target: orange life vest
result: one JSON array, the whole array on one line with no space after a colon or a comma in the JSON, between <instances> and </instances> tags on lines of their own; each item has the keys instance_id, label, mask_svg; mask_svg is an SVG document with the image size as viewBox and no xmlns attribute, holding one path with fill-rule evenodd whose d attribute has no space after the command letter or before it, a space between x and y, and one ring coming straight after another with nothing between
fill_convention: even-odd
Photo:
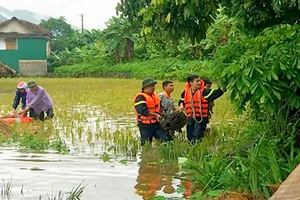
<instances>
[{"instance_id":1,"label":"orange life vest","mask_svg":"<svg viewBox=\"0 0 300 200\"><path fill-rule=\"evenodd\" d=\"M163 92L164 96L167 98L171 98L171 96L164 91Z\"/></svg>"},{"instance_id":2,"label":"orange life vest","mask_svg":"<svg viewBox=\"0 0 300 200\"><path fill-rule=\"evenodd\" d=\"M135 104L136 98L140 95L142 95L146 100L146 102L142 102L142 103L146 103L147 107L149 112L156 113L160 113L160 101L161 101L158 95L154 93L151 96L145 93L144 93L140 92L142 93L137 94L135 98L134 99ZM136 111L136 117L137 121L142 123L145 124L153 124L157 122L156 116L144 116L140 114Z\"/></svg>"},{"instance_id":3,"label":"orange life vest","mask_svg":"<svg viewBox=\"0 0 300 200\"><path fill-rule=\"evenodd\" d=\"M199 89L192 95L191 87L185 90L185 92L184 103L187 117L200 117L204 118L208 117L208 101L203 97L203 93L204 89Z\"/></svg>"}]
</instances>

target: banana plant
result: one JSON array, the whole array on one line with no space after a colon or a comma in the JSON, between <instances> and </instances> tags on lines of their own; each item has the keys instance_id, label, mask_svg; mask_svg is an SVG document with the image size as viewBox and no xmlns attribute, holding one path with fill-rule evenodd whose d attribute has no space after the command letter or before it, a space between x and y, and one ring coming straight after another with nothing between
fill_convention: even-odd
<instances>
[{"instance_id":1,"label":"banana plant","mask_svg":"<svg viewBox=\"0 0 300 200\"><path fill-rule=\"evenodd\" d=\"M130 23L127 18L121 18L113 17L106 23L107 27L104 31L104 43L107 47L108 53L114 55L115 61L117 63L121 63L125 61L126 60L130 60L133 58L134 54L134 43L135 41L134 34L138 31L134 22Z\"/></svg>"}]
</instances>

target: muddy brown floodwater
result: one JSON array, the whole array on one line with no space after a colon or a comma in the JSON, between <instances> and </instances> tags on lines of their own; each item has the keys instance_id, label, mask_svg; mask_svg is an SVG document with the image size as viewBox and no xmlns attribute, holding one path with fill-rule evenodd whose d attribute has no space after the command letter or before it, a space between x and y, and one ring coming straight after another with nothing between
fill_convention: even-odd
<instances>
[{"instance_id":1,"label":"muddy brown floodwater","mask_svg":"<svg viewBox=\"0 0 300 200\"><path fill-rule=\"evenodd\" d=\"M1 199L31 200L36 199L43 199L47 200L52 197L57 196L60 190L64 193L70 192L73 187L78 185L83 181L82 185L85 186L83 194L81 199L86 200L109 199L126 199L130 200L141 199L147 199L154 196L161 195L167 197L182 197L182 195L176 193L176 189L182 184L180 180L174 177L178 172L176 165L159 165L151 164L152 158L147 156L144 159L140 153L136 161L127 162L126 165L116 161L108 162L101 161L98 157L85 155L79 155L75 156L69 155L61 155L54 152L36 153L29 151L21 151L14 148L1 148L0 152L0 170L1 178L6 182L11 180L12 190L10 196Z\"/></svg>"},{"instance_id":2,"label":"muddy brown floodwater","mask_svg":"<svg viewBox=\"0 0 300 200\"><path fill-rule=\"evenodd\" d=\"M119 156L112 155L108 162L104 162L100 157L107 147L103 147L105 138L97 138L88 139L87 132L93 136L100 130L105 131L111 131L126 127L134 129L135 125L132 119L130 123L124 124L123 120L117 121L104 115L92 113L84 122L73 120L74 124L71 129L62 127L62 121L58 119L54 120L47 128L51 127L58 131L61 138L63 138L70 149L70 153L66 155L59 154L54 151L49 151L37 152L29 150L22 150L16 147L0 147L0 178L3 180L0 186L4 187L7 183L11 182L11 193L2 195L2 199L23 200L53 200L57 197L59 193L66 194L79 185L85 186L81 198L83 200L114 199L118 200L129 199L127 200L149 199L156 196L162 196L173 199L185 199L182 194L177 193L177 189L186 186L179 178L181 173L178 167L178 163L163 164L159 164L157 152L155 148L143 152L139 149L136 156L129 158L119 152ZM73 131L76 136L70 137L67 132ZM81 131L80 138L76 135L79 130ZM119 162L122 160L126 160L126 162ZM74 108L72 112L77 111Z\"/></svg>"}]
</instances>

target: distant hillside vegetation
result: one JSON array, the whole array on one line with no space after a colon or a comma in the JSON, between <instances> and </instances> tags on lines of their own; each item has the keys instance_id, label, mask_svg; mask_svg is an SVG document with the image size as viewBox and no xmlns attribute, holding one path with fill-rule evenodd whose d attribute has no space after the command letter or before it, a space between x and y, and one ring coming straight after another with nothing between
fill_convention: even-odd
<instances>
[{"instance_id":1,"label":"distant hillside vegetation","mask_svg":"<svg viewBox=\"0 0 300 200\"><path fill-rule=\"evenodd\" d=\"M0 22L2 22L6 20L13 18L11 17L16 17L19 19L25 20L30 22L32 23L39 24L41 20L47 20L51 17L43 15L42 15L26 10L16 10L12 11L0 6Z\"/></svg>"}]
</instances>

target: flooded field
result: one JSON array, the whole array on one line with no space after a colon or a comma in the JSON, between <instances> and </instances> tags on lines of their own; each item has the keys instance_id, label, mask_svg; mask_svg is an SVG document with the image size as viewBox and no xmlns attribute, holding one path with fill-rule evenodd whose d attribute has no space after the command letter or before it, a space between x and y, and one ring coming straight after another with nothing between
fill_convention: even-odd
<instances>
[{"instance_id":1,"label":"flooded field","mask_svg":"<svg viewBox=\"0 0 300 200\"><path fill-rule=\"evenodd\" d=\"M27 126L15 126L19 133L14 135L12 139L4 139L0 149L0 178L4 180L0 183L2 199L53 199L65 199L77 189L82 189L81 199L85 200L112 199L146 199L164 197L168 199L185 199L189 191L180 189L190 187L191 183L182 175L182 171L176 159L169 162L162 162L157 146L142 150L139 146L139 134L136 127L133 109L133 97L140 91L141 81L135 80L111 79L33 79L48 92L53 100L55 116L53 120L44 123L36 122L32 126L37 126L40 130L32 136ZM11 106L14 96L16 85L22 79L0 79L0 116L6 114L12 110ZM221 99L220 104L216 106L216 111L219 115L213 120L220 123L230 115L229 106L222 106L227 99ZM184 88L184 83L175 83L174 99L178 100L181 92ZM160 82L156 88L156 92L161 92Z\"/></svg>"}]
</instances>

